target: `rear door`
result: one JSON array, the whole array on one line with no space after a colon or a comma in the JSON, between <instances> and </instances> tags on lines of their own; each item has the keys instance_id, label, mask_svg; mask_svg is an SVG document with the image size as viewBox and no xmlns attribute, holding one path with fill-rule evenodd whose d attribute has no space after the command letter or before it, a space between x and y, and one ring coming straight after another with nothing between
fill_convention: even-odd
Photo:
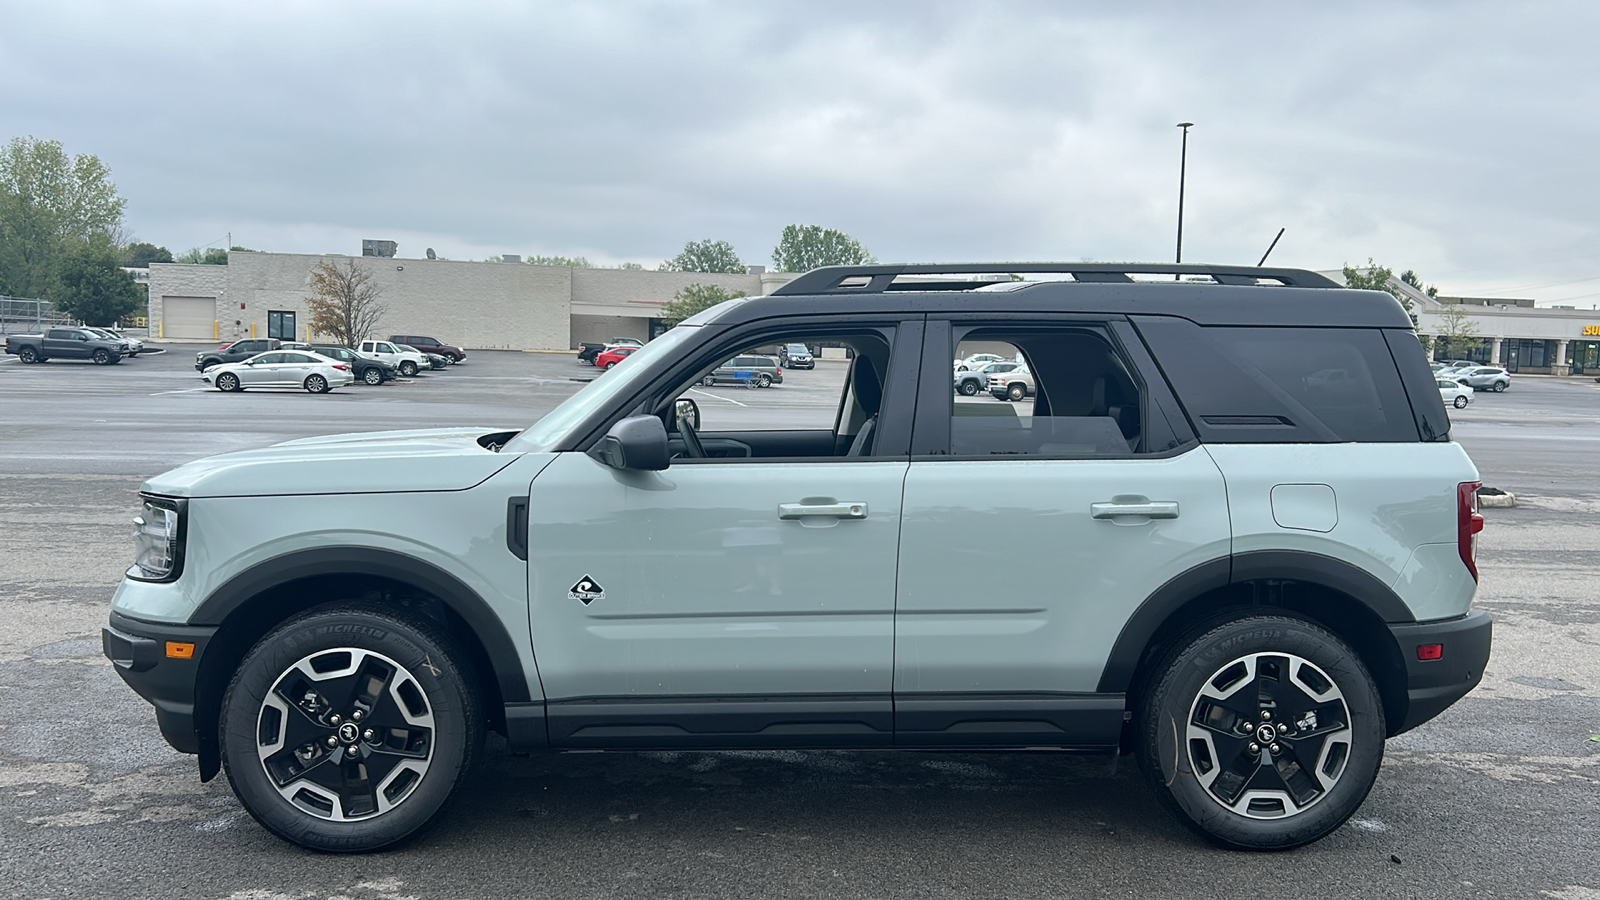
<instances>
[{"instance_id":1,"label":"rear door","mask_svg":"<svg viewBox=\"0 0 1600 900\"><path fill-rule=\"evenodd\" d=\"M1229 523L1225 488L1218 468L1173 412L1176 406L1144 352L1117 321L1032 316L1024 320L960 317L929 322L924 368L906 489L898 583L895 653L896 741L906 745L1035 745L1106 746L1119 738L1124 704L1122 694L1098 694L1111 648L1134 611L1168 580L1229 556ZM1023 402L951 395L945 360L996 348L1005 356L1021 353L1039 388Z\"/></svg>"}]
</instances>

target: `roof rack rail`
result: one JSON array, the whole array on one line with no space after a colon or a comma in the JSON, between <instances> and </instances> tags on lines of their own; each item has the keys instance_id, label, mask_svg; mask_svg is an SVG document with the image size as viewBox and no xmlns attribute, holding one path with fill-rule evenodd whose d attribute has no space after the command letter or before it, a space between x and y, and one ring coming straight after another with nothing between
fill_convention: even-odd
<instances>
[{"instance_id":1,"label":"roof rack rail","mask_svg":"<svg viewBox=\"0 0 1600 900\"><path fill-rule=\"evenodd\" d=\"M1196 264L1134 263L1029 263L979 263L834 266L811 270L774 291L773 295L880 293L893 290L935 291L970 290L998 283L994 281L934 279L896 282L897 277L905 275L1005 275L1029 273L1066 274L1078 282L1134 282L1132 275L1208 276L1218 284L1255 285L1265 280L1284 286L1308 288L1339 288L1343 286L1318 273L1298 269Z\"/></svg>"}]
</instances>

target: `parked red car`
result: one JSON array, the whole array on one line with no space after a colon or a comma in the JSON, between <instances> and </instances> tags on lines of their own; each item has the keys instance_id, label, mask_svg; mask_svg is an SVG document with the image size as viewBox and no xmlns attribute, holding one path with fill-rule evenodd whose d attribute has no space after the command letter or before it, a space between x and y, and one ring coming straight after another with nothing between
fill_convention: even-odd
<instances>
[{"instance_id":1,"label":"parked red car","mask_svg":"<svg viewBox=\"0 0 1600 900\"><path fill-rule=\"evenodd\" d=\"M595 365L604 369L609 369L640 348L631 346L619 346L606 351L598 355L595 359Z\"/></svg>"}]
</instances>

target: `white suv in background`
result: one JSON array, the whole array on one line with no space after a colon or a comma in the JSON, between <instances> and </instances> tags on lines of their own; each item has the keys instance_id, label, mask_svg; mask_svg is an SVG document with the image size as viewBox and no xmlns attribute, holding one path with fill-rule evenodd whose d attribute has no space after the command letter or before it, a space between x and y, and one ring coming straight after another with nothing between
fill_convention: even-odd
<instances>
[{"instance_id":1,"label":"white suv in background","mask_svg":"<svg viewBox=\"0 0 1600 900\"><path fill-rule=\"evenodd\" d=\"M386 362L398 369L401 375L408 377L416 375L419 370L431 368L427 358L419 351L381 340L368 339L361 342L356 351L361 356Z\"/></svg>"}]
</instances>

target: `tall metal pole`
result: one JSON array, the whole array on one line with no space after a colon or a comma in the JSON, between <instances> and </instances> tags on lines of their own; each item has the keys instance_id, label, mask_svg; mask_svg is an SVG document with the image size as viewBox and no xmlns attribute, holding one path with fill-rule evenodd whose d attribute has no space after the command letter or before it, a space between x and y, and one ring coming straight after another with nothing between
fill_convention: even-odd
<instances>
[{"instance_id":1,"label":"tall metal pole","mask_svg":"<svg viewBox=\"0 0 1600 900\"><path fill-rule=\"evenodd\" d=\"M1193 127L1194 123L1190 122L1183 122L1176 125L1182 130L1182 148L1180 160L1180 185L1178 209L1176 251L1175 263L1181 264L1182 256L1183 221L1186 168L1187 133L1189 128ZM1175 280L1179 280L1182 275L1175 275Z\"/></svg>"}]
</instances>

